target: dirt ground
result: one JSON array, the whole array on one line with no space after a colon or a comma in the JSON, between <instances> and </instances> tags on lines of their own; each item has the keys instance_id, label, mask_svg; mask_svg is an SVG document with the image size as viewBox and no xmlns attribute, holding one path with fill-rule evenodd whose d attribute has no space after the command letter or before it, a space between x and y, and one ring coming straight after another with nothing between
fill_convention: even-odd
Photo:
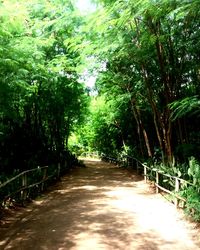
<instances>
[{"instance_id":1,"label":"dirt ground","mask_svg":"<svg viewBox=\"0 0 200 250\"><path fill-rule=\"evenodd\" d=\"M194 224L190 223L183 218L183 214L179 211L171 204L166 201L160 194L155 194L141 178L135 174L128 171L109 164L98 161L85 161L87 168L78 168L62 178L61 182L58 183L39 198L25 208L16 210L12 215L5 218L1 221L0 234L0 249L31 250L31 249L40 250L100 250L159 250L195 250L200 249L199 231L195 229Z\"/></svg>"}]
</instances>

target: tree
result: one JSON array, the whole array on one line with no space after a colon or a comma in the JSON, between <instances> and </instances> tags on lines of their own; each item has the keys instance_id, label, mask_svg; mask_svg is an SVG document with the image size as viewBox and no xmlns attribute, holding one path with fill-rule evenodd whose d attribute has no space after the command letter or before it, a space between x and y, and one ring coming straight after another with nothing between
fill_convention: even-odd
<instances>
[{"instance_id":1,"label":"tree","mask_svg":"<svg viewBox=\"0 0 200 250\"><path fill-rule=\"evenodd\" d=\"M137 124L139 140L141 143L141 130L144 138L142 145L145 141L147 153L151 156L154 147L159 147L163 156L163 160L167 163L172 163L174 159L174 153L177 146L180 141L180 137L187 136L182 132L188 128L180 123L172 122L170 104L175 101L186 95L197 94L199 89L199 49L193 44L198 43L199 31L199 12L196 7L200 5L197 1L192 2L184 1L116 1L106 1L104 6L96 17L91 23L90 28L94 27L91 37L93 54L101 62L99 70L102 75L106 76L98 85L99 94L107 92L112 100L122 93L118 89L122 87L131 97L130 105ZM151 113L150 118L150 124L154 123L154 131L151 130L151 137L148 134L149 121L144 125L145 115L142 111L144 106ZM154 138L157 137L157 142L150 145L148 137ZM106 65L105 68L102 73L102 65ZM112 94L114 88L116 94Z\"/></svg>"},{"instance_id":2,"label":"tree","mask_svg":"<svg viewBox=\"0 0 200 250\"><path fill-rule=\"evenodd\" d=\"M2 169L11 171L16 167L22 169L45 163L54 157L57 161L67 148L69 135L76 125L83 120L87 105L87 97L84 86L79 80L79 76L77 70L80 64L80 54L77 48L81 42L78 33L78 28L81 22L81 18L77 15L73 6L70 1L64 2L60 0L54 1L49 1L45 0L41 1L34 0L28 3L21 1L5 1L1 4L2 16L2 20L0 37L1 41L1 58L0 65L1 71L0 80L1 96L0 109L1 149Z\"/></svg>"}]
</instances>

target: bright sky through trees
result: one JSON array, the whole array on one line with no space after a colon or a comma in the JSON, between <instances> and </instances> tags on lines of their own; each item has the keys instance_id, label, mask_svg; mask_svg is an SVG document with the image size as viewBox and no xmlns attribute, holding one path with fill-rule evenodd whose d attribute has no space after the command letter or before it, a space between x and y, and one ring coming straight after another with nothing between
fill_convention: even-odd
<instances>
[{"instance_id":1,"label":"bright sky through trees","mask_svg":"<svg viewBox=\"0 0 200 250\"><path fill-rule=\"evenodd\" d=\"M87 13L94 11L95 9L94 3L93 5L90 0L78 0L76 4L76 5L80 10L82 12L86 12L84 13L89 12Z\"/></svg>"},{"instance_id":2,"label":"bright sky through trees","mask_svg":"<svg viewBox=\"0 0 200 250\"><path fill-rule=\"evenodd\" d=\"M89 0L78 0L76 3L77 8L81 11L79 12L85 13L83 14L88 14L92 12L96 9L95 5ZM96 77L93 76L88 74L87 69L84 74L84 81L86 85L87 86L91 88L93 88L96 80Z\"/></svg>"}]
</instances>

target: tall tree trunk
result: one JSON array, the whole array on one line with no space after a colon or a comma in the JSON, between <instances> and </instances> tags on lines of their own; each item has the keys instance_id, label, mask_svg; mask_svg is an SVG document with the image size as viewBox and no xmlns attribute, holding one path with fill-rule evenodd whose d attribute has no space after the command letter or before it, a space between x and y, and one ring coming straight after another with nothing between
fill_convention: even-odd
<instances>
[{"instance_id":1,"label":"tall tree trunk","mask_svg":"<svg viewBox=\"0 0 200 250\"><path fill-rule=\"evenodd\" d=\"M136 112L134 107L133 106L132 104L132 111L137 124L137 130L139 142L140 147L141 155L144 156L144 154L142 140L141 132L140 125L137 115L137 112Z\"/></svg>"},{"instance_id":2,"label":"tall tree trunk","mask_svg":"<svg viewBox=\"0 0 200 250\"><path fill-rule=\"evenodd\" d=\"M124 149L127 154L127 149L126 144L124 138L124 137L120 124L116 119L114 122L114 123L116 127L117 127L120 132L122 143Z\"/></svg>"},{"instance_id":3,"label":"tall tree trunk","mask_svg":"<svg viewBox=\"0 0 200 250\"><path fill-rule=\"evenodd\" d=\"M170 108L169 110L168 105L172 100L172 92L173 94L172 87L172 83L170 80L170 75L166 68L166 66L168 63L166 59L163 46L161 42L160 41L161 29L161 25L160 21L156 21L154 24L151 16L148 17L148 22L150 33L156 37L155 47L157 53L158 63L160 70L160 80L163 85L164 89L163 96L165 100L165 106L164 110L160 114L161 119L158 119L159 124L161 128L161 136L163 143L163 147L166 158L166 161L170 163L173 162L173 156L171 143L171 139L172 129L170 117Z\"/></svg>"},{"instance_id":4,"label":"tall tree trunk","mask_svg":"<svg viewBox=\"0 0 200 250\"><path fill-rule=\"evenodd\" d=\"M142 132L148 155L148 156L152 158L152 154L150 145L147 133L144 127L141 116L140 110L137 108L136 101L135 99L131 98L131 105L134 116L138 127L138 134L141 146L140 144L141 149L142 148L141 139L141 132Z\"/></svg>"}]
</instances>

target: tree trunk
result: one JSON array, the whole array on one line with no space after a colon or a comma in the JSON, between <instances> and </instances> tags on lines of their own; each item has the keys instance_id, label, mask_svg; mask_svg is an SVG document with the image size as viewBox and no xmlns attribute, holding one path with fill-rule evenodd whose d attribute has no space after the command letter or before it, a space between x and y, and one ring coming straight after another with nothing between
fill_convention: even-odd
<instances>
[{"instance_id":1,"label":"tree trunk","mask_svg":"<svg viewBox=\"0 0 200 250\"><path fill-rule=\"evenodd\" d=\"M141 130L144 138L144 139L147 151L149 157L152 158L152 154L150 145L147 133L144 127L142 120L140 111L137 107L136 104L136 100L132 98L131 99L131 105L134 116L138 127L138 134L141 146L140 144L141 149L142 148L141 139Z\"/></svg>"}]
</instances>

